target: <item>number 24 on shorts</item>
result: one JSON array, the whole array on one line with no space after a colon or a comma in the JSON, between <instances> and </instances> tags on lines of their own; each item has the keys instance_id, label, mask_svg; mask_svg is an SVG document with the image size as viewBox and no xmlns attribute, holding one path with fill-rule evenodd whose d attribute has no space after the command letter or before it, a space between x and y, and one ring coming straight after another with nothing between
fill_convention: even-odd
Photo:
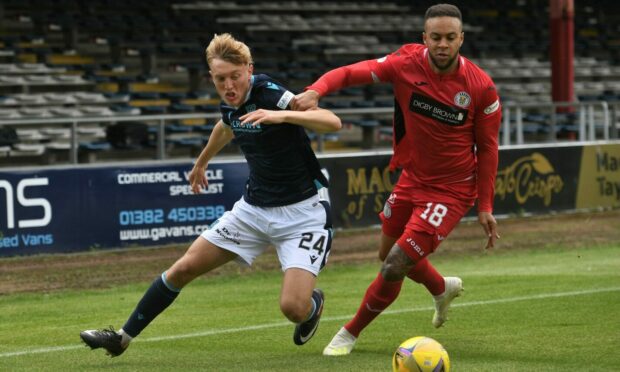
<instances>
[{"instance_id":1,"label":"number 24 on shorts","mask_svg":"<svg viewBox=\"0 0 620 372\"><path fill-rule=\"evenodd\" d=\"M428 222L435 227L439 227L443 221L443 219L446 215L448 211L448 208L442 204L430 202L426 204L427 208L425 210L420 216L420 217Z\"/></svg>"},{"instance_id":2,"label":"number 24 on shorts","mask_svg":"<svg viewBox=\"0 0 620 372\"><path fill-rule=\"evenodd\" d=\"M314 233L301 233L302 237L299 244L299 248L307 250L313 250L317 251L318 255L323 254L325 242L326 238L325 235L321 235L313 244L314 238Z\"/></svg>"}]
</instances>

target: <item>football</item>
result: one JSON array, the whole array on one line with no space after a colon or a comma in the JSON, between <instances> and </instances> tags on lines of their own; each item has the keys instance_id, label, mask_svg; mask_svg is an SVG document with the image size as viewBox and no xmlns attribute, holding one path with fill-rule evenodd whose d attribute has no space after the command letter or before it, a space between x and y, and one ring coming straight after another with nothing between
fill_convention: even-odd
<instances>
[{"instance_id":1,"label":"football","mask_svg":"<svg viewBox=\"0 0 620 372\"><path fill-rule=\"evenodd\" d=\"M393 372L450 372L450 360L447 352L441 344L432 338L421 336L417 336L409 339L405 341L398 347L393 356L392 361Z\"/></svg>"}]
</instances>

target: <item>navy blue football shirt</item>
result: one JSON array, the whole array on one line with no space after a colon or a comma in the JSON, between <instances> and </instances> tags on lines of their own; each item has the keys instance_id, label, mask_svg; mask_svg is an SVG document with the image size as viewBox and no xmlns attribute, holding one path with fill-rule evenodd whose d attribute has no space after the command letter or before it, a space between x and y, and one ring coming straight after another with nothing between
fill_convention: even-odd
<instances>
[{"instance_id":1,"label":"navy blue football shirt","mask_svg":"<svg viewBox=\"0 0 620 372\"><path fill-rule=\"evenodd\" d=\"M302 126L287 123L277 124L260 124L254 127L249 123L242 125L239 117L258 109L285 110L295 95L265 74L252 75L250 90L246 101L239 107L231 107L222 102L220 106L223 122L233 130L236 141L248 162L250 172L244 195L245 201L253 205L267 207L288 205L304 200L317 193L318 188L328 186L328 181L322 173L317 159L311 147L309 138Z\"/></svg>"}]
</instances>

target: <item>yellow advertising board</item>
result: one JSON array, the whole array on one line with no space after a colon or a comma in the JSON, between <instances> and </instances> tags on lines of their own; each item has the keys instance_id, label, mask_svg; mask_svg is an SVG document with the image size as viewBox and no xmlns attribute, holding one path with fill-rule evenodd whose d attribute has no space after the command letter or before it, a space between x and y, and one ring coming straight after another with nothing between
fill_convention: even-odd
<instances>
[{"instance_id":1,"label":"yellow advertising board","mask_svg":"<svg viewBox=\"0 0 620 372\"><path fill-rule=\"evenodd\" d=\"M594 145L584 146L582 154L578 184L576 203L576 208L613 207L620 207L620 144L603 144L599 145Z\"/></svg>"}]
</instances>

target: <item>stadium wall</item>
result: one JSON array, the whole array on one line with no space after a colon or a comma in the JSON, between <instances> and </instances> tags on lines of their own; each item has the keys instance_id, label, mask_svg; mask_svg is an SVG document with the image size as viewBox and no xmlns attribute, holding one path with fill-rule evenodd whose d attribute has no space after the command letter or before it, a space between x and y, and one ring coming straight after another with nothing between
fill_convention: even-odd
<instances>
[{"instance_id":1,"label":"stadium wall","mask_svg":"<svg viewBox=\"0 0 620 372\"><path fill-rule=\"evenodd\" d=\"M192 195L186 176L192 166L191 162L164 162L137 164L113 164L102 166L53 167L38 169L3 169L0 173L0 256L79 251L108 248L158 245L189 242L233 205L242 194L248 172L245 162L240 160L212 161L207 174L209 186L202 195ZM495 196L495 215L526 214L540 214L581 209L620 207L620 141L610 142L540 145L501 148ZM365 227L378 224L378 215L398 176L390 173L388 167L390 151L321 156L321 161L330 177L330 192L335 228ZM470 213L475 216L475 207Z\"/></svg>"}]
</instances>

